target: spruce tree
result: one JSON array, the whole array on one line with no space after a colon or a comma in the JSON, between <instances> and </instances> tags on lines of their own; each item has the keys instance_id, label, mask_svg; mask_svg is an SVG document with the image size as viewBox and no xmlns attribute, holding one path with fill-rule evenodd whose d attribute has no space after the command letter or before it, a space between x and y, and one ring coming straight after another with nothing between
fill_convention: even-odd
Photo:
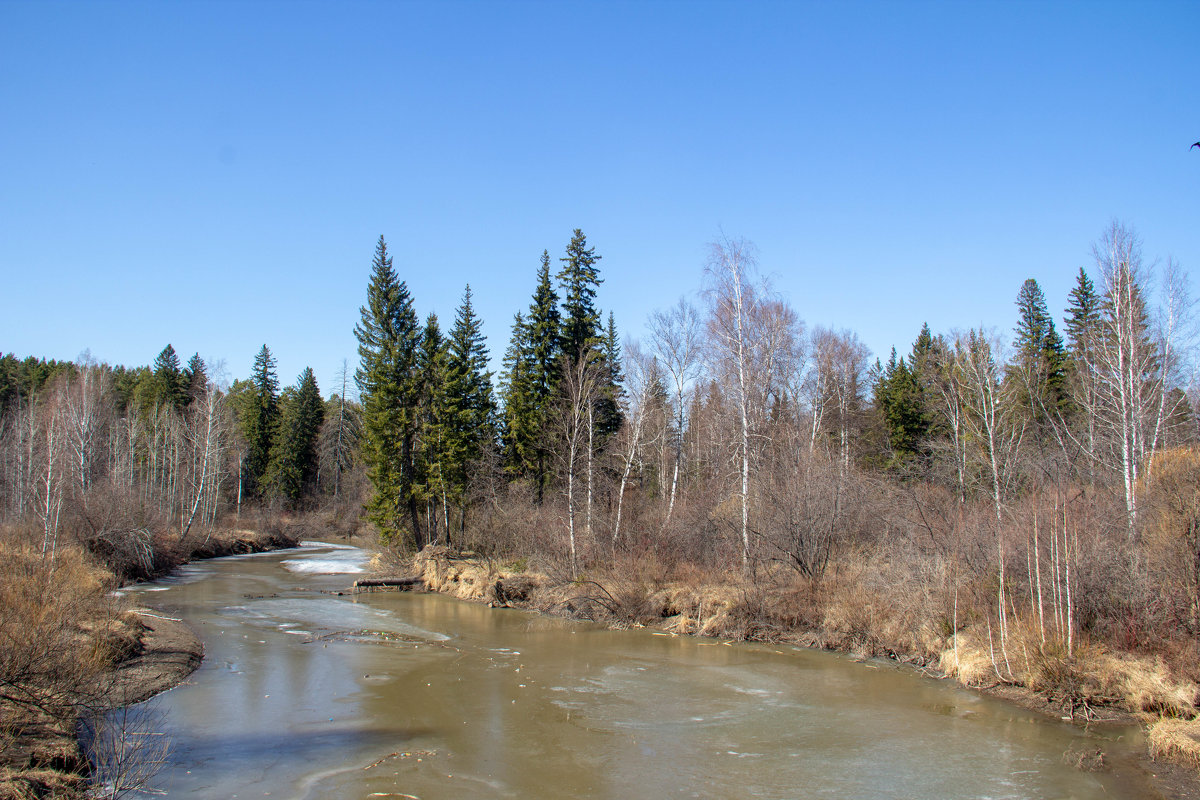
<instances>
[{"instance_id":1,"label":"spruce tree","mask_svg":"<svg viewBox=\"0 0 1200 800\"><path fill-rule=\"evenodd\" d=\"M449 343L442 334L437 316L432 312L427 318L418 352L417 368L420 376L419 433L419 446L417 450L415 491L425 509L431 542L437 539L439 513L444 513L450 501L451 485L449 474L452 470L454 458L451 426L453 401L448 372Z\"/></svg>"},{"instance_id":2,"label":"spruce tree","mask_svg":"<svg viewBox=\"0 0 1200 800\"><path fill-rule=\"evenodd\" d=\"M180 367L180 361L172 345L168 344L153 361L153 374L154 378L152 402L160 404L180 411L187 404L187 381Z\"/></svg>"},{"instance_id":3,"label":"spruce tree","mask_svg":"<svg viewBox=\"0 0 1200 800\"><path fill-rule=\"evenodd\" d=\"M526 335L529 357L527 378L529 387L528 414L522 437L522 451L529 464L536 482L538 503L542 502L551 471L551 459L544 433L561 381L561 358L564 352L562 342L563 325L558 306L559 298L551 282L549 253L544 249L538 271L537 283L528 314Z\"/></svg>"},{"instance_id":4,"label":"spruce tree","mask_svg":"<svg viewBox=\"0 0 1200 800\"><path fill-rule=\"evenodd\" d=\"M1047 424L1062 410L1065 399L1065 379L1066 355L1062 340L1055 328L1042 292L1035 279L1026 279L1017 296L1018 320L1015 329L1015 366L1023 388L1018 396L1033 421Z\"/></svg>"},{"instance_id":5,"label":"spruce tree","mask_svg":"<svg viewBox=\"0 0 1200 800\"><path fill-rule=\"evenodd\" d=\"M560 260L564 264L557 277L563 288L563 315L560 337L560 346L569 363L573 364L597 346L601 338L600 317L594 303L597 287L601 281L596 263L602 258L595 254L595 248L587 246L586 237L580 229L575 229L565 255Z\"/></svg>"},{"instance_id":6,"label":"spruce tree","mask_svg":"<svg viewBox=\"0 0 1200 800\"><path fill-rule=\"evenodd\" d=\"M263 492L263 480L270 462L270 454L279 414L278 399L278 383L275 370L275 361L265 343L255 358L250 381L250 391L246 394L241 414L242 428L247 447L244 469L245 488L253 496L261 496Z\"/></svg>"},{"instance_id":7,"label":"spruce tree","mask_svg":"<svg viewBox=\"0 0 1200 800\"><path fill-rule=\"evenodd\" d=\"M189 360L184 372L187 397L187 405L191 404L204 395L207 390L208 378L206 364L197 352Z\"/></svg>"},{"instance_id":8,"label":"spruce tree","mask_svg":"<svg viewBox=\"0 0 1200 800\"><path fill-rule=\"evenodd\" d=\"M894 347L886 365L876 364L875 374L874 405L882 423L887 447L891 454L884 466L893 469L908 469L920 454L929 426L923 394L913 371L902 357L898 357Z\"/></svg>"},{"instance_id":9,"label":"spruce tree","mask_svg":"<svg viewBox=\"0 0 1200 800\"><path fill-rule=\"evenodd\" d=\"M489 356L482 330L482 322L473 310L471 289L468 285L456 314L455 323L449 338L448 369L448 392L450 401L449 437L451 462L449 471L450 493L462 509L460 528L465 519L464 500L470 477L470 465L478 460L485 447L493 446L496 438L496 409L492 391L491 374L487 369Z\"/></svg>"},{"instance_id":10,"label":"spruce tree","mask_svg":"<svg viewBox=\"0 0 1200 800\"><path fill-rule=\"evenodd\" d=\"M1017 352L1018 363L1027 371L1036 371L1042 356L1043 347L1051 320L1043 293L1035 279L1027 279L1020 289L1016 302L1018 309L1018 319L1015 331L1014 347Z\"/></svg>"},{"instance_id":11,"label":"spruce tree","mask_svg":"<svg viewBox=\"0 0 1200 800\"><path fill-rule=\"evenodd\" d=\"M617 433L623 421L621 407L625 394L623 387L624 378L621 362L621 349L613 315L610 311L602 340L604 364L606 368L606 385L602 388L600 398L597 404L597 429L602 442Z\"/></svg>"},{"instance_id":12,"label":"spruce tree","mask_svg":"<svg viewBox=\"0 0 1200 800\"><path fill-rule=\"evenodd\" d=\"M1102 300L1095 290L1094 285L1084 270L1080 267L1076 286L1069 294L1070 302L1066 310L1065 329L1067 336L1067 352L1076 369L1082 363L1089 363L1092 359L1101 327Z\"/></svg>"},{"instance_id":13,"label":"spruce tree","mask_svg":"<svg viewBox=\"0 0 1200 800\"><path fill-rule=\"evenodd\" d=\"M370 519L375 523L383 540L389 542L405 537L407 515L407 545L418 548L424 545L414 485L415 455L420 379L417 369L417 352L420 340L420 332L411 297L405 284L396 274L382 235L377 244L367 295L367 304L360 308L361 319L354 332L359 343L360 366L356 373L363 410L363 455L374 492L367 504Z\"/></svg>"},{"instance_id":14,"label":"spruce tree","mask_svg":"<svg viewBox=\"0 0 1200 800\"><path fill-rule=\"evenodd\" d=\"M482 330L482 322L473 309L471 288L467 285L449 340L448 370L450 393L454 406L454 436L460 471L480 454L480 448L494 440L496 407L492 392L491 374L487 369L489 356Z\"/></svg>"},{"instance_id":15,"label":"spruce tree","mask_svg":"<svg viewBox=\"0 0 1200 800\"><path fill-rule=\"evenodd\" d=\"M299 502L305 490L315 482L318 464L317 440L324 417L324 406L312 368L306 367L298 377L295 387L288 387L280 401L280 420L272 447L266 482L272 495L290 503Z\"/></svg>"},{"instance_id":16,"label":"spruce tree","mask_svg":"<svg viewBox=\"0 0 1200 800\"><path fill-rule=\"evenodd\" d=\"M529 339L529 328L519 311L514 317L510 341L503 357L500 384L500 397L503 407L500 436L505 469L514 478L536 476L536 443L538 435L533 373L534 360Z\"/></svg>"}]
</instances>

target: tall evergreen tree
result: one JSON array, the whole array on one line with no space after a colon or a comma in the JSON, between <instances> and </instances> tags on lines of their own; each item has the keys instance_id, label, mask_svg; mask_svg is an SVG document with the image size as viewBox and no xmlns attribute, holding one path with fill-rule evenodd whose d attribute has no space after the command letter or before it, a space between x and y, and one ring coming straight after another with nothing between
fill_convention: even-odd
<instances>
[{"instance_id":1,"label":"tall evergreen tree","mask_svg":"<svg viewBox=\"0 0 1200 800\"><path fill-rule=\"evenodd\" d=\"M623 388L624 376L622 371L620 342L615 325L614 315L610 312L601 342L604 362L607 371L606 384L602 389L597 406L597 429L602 440L606 440L619 430L623 420L621 408L625 393Z\"/></svg>"},{"instance_id":2,"label":"tall evergreen tree","mask_svg":"<svg viewBox=\"0 0 1200 800\"><path fill-rule=\"evenodd\" d=\"M478 460L484 447L493 446L496 438L496 407L492 392L491 374L487 369L489 358L480 318L474 312L471 289L468 285L456 314L455 324L450 334L447 373L450 417L448 434L451 462L448 475L451 495L462 508L470 475L470 465ZM459 516L460 526L465 522L465 512Z\"/></svg>"},{"instance_id":3,"label":"tall evergreen tree","mask_svg":"<svg viewBox=\"0 0 1200 800\"><path fill-rule=\"evenodd\" d=\"M602 282L596 264L602 257L595 254L595 248L587 246L586 237L580 229L575 229L565 255L560 260L564 265L557 276L563 288L563 317L560 338L561 351L572 364L587 351L595 349L601 338L600 316L595 307L596 288Z\"/></svg>"},{"instance_id":4,"label":"tall evergreen tree","mask_svg":"<svg viewBox=\"0 0 1200 800\"><path fill-rule=\"evenodd\" d=\"M908 469L919 456L929 429L929 424L924 397L916 376L903 357L898 357L894 347L886 365L876 365L875 375L874 406L882 424L889 454L885 466L894 469Z\"/></svg>"},{"instance_id":5,"label":"tall evergreen tree","mask_svg":"<svg viewBox=\"0 0 1200 800\"><path fill-rule=\"evenodd\" d=\"M354 332L359 343L360 366L356 373L363 410L363 457L375 492L366 506L385 543L405 536L407 515L407 544L418 548L424 545L418 509L418 498L414 490L415 454L420 378L417 368L417 353L421 336L412 300L405 283L398 278L382 235L377 244L367 295L367 304L360 308L361 319Z\"/></svg>"},{"instance_id":6,"label":"tall evergreen tree","mask_svg":"<svg viewBox=\"0 0 1200 800\"><path fill-rule=\"evenodd\" d=\"M151 403L158 403L180 411L187 403L187 380L181 368L178 356L172 345L168 344L153 361L153 385Z\"/></svg>"},{"instance_id":7,"label":"tall evergreen tree","mask_svg":"<svg viewBox=\"0 0 1200 800\"><path fill-rule=\"evenodd\" d=\"M263 491L263 480L269 466L271 448L279 416L278 397L278 381L276 375L276 363L265 343L255 358L250 382L251 390L246 394L241 412L242 428L247 447L243 473L246 490L253 496L260 496Z\"/></svg>"},{"instance_id":8,"label":"tall evergreen tree","mask_svg":"<svg viewBox=\"0 0 1200 800\"><path fill-rule=\"evenodd\" d=\"M532 477L536 475L536 443L539 431L537 425L532 373L533 360L529 338L529 329L522 314L518 312L514 317L509 344L503 357L500 384L500 399L503 406L500 436L506 472L515 477Z\"/></svg>"},{"instance_id":9,"label":"tall evergreen tree","mask_svg":"<svg viewBox=\"0 0 1200 800\"><path fill-rule=\"evenodd\" d=\"M1065 353L1061 337L1057 334L1042 291L1035 279L1026 279L1017 296L1018 317L1014 338L1015 358L1014 367L1023 389L1017 395L1034 422L1048 423L1052 417L1056 419L1064 399L1064 381Z\"/></svg>"},{"instance_id":10,"label":"tall evergreen tree","mask_svg":"<svg viewBox=\"0 0 1200 800\"><path fill-rule=\"evenodd\" d=\"M442 334L437 316L432 312L427 318L419 347L417 364L421 386L419 412L419 445L417 452L415 491L424 507L431 541L437 540L439 514L445 519L450 500L451 482L449 475L453 468L454 457L451 431L453 402L448 371L449 343Z\"/></svg>"},{"instance_id":11,"label":"tall evergreen tree","mask_svg":"<svg viewBox=\"0 0 1200 800\"><path fill-rule=\"evenodd\" d=\"M474 313L471 288L467 285L462 302L456 314L455 325L450 334L448 365L449 389L454 407L454 438L460 466L477 458L481 447L495 439L495 401L492 393L491 374L487 369L489 356L482 330L482 320Z\"/></svg>"},{"instance_id":12,"label":"tall evergreen tree","mask_svg":"<svg viewBox=\"0 0 1200 800\"><path fill-rule=\"evenodd\" d=\"M1065 329L1067 336L1067 351L1074 365L1091 361L1101 328L1102 300L1095 290L1093 283L1084 270L1080 268L1075 288L1069 293L1070 302L1066 310Z\"/></svg>"},{"instance_id":13,"label":"tall evergreen tree","mask_svg":"<svg viewBox=\"0 0 1200 800\"><path fill-rule=\"evenodd\" d=\"M207 392L208 377L206 364L197 352L189 360L184 372L188 406Z\"/></svg>"},{"instance_id":14,"label":"tall evergreen tree","mask_svg":"<svg viewBox=\"0 0 1200 800\"><path fill-rule=\"evenodd\" d=\"M537 282L527 316L518 315L513 327L512 337L504 361L504 435L505 459L509 473L534 480L538 501L542 500L551 469L549 453L544 433L552 404L561 380L562 336L557 294L551 282L549 253L543 250L537 276Z\"/></svg>"},{"instance_id":15,"label":"tall evergreen tree","mask_svg":"<svg viewBox=\"0 0 1200 800\"><path fill-rule=\"evenodd\" d=\"M324 416L324 406L312 368L306 367L298 377L295 387L289 387L281 400L280 421L272 448L266 481L273 495L291 503L300 500L304 491L315 482L318 465L317 439Z\"/></svg>"},{"instance_id":16,"label":"tall evergreen tree","mask_svg":"<svg viewBox=\"0 0 1200 800\"><path fill-rule=\"evenodd\" d=\"M1035 370L1041 359L1043 347L1051 320L1043 293L1035 279L1027 279L1020 289L1016 302L1018 309L1018 319L1015 331L1016 335L1014 343L1018 360L1023 369Z\"/></svg>"}]
</instances>

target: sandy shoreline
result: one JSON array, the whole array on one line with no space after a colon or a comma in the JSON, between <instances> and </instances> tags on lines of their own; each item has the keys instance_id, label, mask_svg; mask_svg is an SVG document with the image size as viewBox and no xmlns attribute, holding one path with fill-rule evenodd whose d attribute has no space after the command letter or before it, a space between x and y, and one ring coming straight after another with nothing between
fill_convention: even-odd
<instances>
[{"instance_id":1,"label":"sandy shoreline","mask_svg":"<svg viewBox=\"0 0 1200 800\"><path fill-rule=\"evenodd\" d=\"M143 628L141 649L135 655L117 665L114 670L109 695L116 707L142 702L183 682L201 663L204 651L202 641L184 621L147 608L136 608L128 612L136 616Z\"/></svg>"}]
</instances>

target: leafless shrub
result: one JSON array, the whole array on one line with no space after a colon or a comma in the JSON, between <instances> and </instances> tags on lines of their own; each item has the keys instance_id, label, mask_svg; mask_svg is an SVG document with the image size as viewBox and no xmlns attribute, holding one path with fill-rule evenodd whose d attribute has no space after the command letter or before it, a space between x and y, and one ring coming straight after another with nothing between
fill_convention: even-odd
<instances>
[{"instance_id":1,"label":"leafless shrub","mask_svg":"<svg viewBox=\"0 0 1200 800\"><path fill-rule=\"evenodd\" d=\"M107 800L114 800L137 793L153 792L153 780L162 769L169 751L169 741L161 731L162 715L150 705L142 704L137 706L127 706L102 714L93 715L81 721L80 738L92 767L92 795Z\"/></svg>"}]
</instances>

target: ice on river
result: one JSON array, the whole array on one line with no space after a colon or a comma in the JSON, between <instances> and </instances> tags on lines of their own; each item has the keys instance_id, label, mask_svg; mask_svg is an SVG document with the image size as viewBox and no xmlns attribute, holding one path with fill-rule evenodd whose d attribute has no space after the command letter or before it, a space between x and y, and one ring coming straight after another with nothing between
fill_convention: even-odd
<instances>
[{"instance_id":1,"label":"ice on river","mask_svg":"<svg viewBox=\"0 0 1200 800\"><path fill-rule=\"evenodd\" d=\"M282 561L281 566L294 573L313 574L358 574L364 572L367 556L361 549L350 546L307 541L301 543L301 551L310 549L311 553L303 553L297 558Z\"/></svg>"}]
</instances>

